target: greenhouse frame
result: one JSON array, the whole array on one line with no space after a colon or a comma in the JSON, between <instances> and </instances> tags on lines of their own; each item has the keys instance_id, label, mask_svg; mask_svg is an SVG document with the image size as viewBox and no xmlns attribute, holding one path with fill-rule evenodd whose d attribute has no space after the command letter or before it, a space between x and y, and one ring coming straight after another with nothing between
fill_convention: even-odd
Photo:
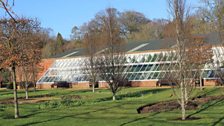
<instances>
[{"instance_id":1,"label":"greenhouse frame","mask_svg":"<svg viewBox=\"0 0 224 126\"><path fill-rule=\"evenodd\" d=\"M125 75L128 80L132 82L154 82L154 85L160 80L164 78L165 74L171 65L174 63L176 56L167 49L168 48L170 49L175 43L171 40L153 40L151 41L138 43L136 42L128 43L125 47L126 55L125 53L126 61L124 65L123 69L126 74ZM37 83L39 85L48 84L52 84L59 81L65 81L69 83L88 83L88 75L83 72L83 68L85 67L84 62L86 57L84 55L84 49L78 49L67 53L53 58L55 59L51 66L45 72L40 78ZM203 70L203 79L208 81L210 84L210 80L217 80L216 73L215 75L215 70L220 67L223 61L224 57L224 53L223 48L217 45L219 41L208 41L213 45L212 49L213 53L213 64L205 64ZM207 40L211 39L208 37L204 39Z\"/></svg>"}]
</instances>

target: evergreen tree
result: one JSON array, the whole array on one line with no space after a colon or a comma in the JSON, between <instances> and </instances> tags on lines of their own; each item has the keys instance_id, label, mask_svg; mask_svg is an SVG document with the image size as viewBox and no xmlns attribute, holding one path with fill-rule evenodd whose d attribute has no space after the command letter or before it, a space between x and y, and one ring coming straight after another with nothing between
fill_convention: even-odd
<instances>
[{"instance_id":1,"label":"evergreen tree","mask_svg":"<svg viewBox=\"0 0 224 126\"><path fill-rule=\"evenodd\" d=\"M61 34L59 32L57 35L56 42L56 46L57 44L56 49L56 53L64 52L63 51L64 40Z\"/></svg>"}]
</instances>

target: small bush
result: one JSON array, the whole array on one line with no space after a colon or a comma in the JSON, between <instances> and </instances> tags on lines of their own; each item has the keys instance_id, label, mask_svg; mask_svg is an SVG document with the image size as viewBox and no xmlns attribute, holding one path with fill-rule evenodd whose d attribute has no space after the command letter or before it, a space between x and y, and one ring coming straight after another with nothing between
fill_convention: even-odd
<instances>
[{"instance_id":1,"label":"small bush","mask_svg":"<svg viewBox=\"0 0 224 126\"><path fill-rule=\"evenodd\" d=\"M13 83L8 83L6 87L8 89L13 89Z\"/></svg>"},{"instance_id":2,"label":"small bush","mask_svg":"<svg viewBox=\"0 0 224 126\"><path fill-rule=\"evenodd\" d=\"M7 107L4 105L0 105L0 111L5 111L3 110Z\"/></svg>"},{"instance_id":3,"label":"small bush","mask_svg":"<svg viewBox=\"0 0 224 126\"><path fill-rule=\"evenodd\" d=\"M3 119L14 119L14 117L13 113L9 112L4 112L4 114L2 116Z\"/></svg>"},{"instance_id":4,"label":"small bush","mask_svg":"<svg viewBox=\"0 0 224 126\"><path fill-rule=\"evenodd\" d=\"M21 89L25 89L26 85L26 82L25 81L21 81L21 82L17 84L19 85ZM31 82L27 82L28 86L28 88L32 88L33 87L33 83Z\"/></svg>"},{"instance_id":5,"label":"small bush","mask_svg":"<svg viewBox=\"0 0 224 126\"><path fill-rule=\"evenodd\" d=\"M69 96L62 96L60 100L56 100L50 101L40 104L39 108L41 109L46 108L59 108L68 107L79 106L85 104L85 102L80 98L75 98L78 96L73 97L75 96L67 95Z\"/></svg>"},{"instance_id":6,"label":"small bush","mask_svg":"<svg viewBox=\"0 0 224 126\"><path fill-rule=\"evenodd\" d=\"M48 108L59 108L60 106L60 102L56 100L51 101L45 102L39 105L40 110L41 109Z\"/></svg>"},{"instance_id":7,"label":"small bush","mask_svg":"<svg viewBox=\"0 0 224 126\"><path fill-rule=\"evenodd\" d=\"M59 82L54 82L54 86L55 85L59 88L69 88L70 86L70 84L68 82L64 81L57 81Z\"/></svg>"},{"instance_id":8,"label":"small bush","mask_svg":"<svg viewBox=\"0 0 224 126\"><path fill-rule=\"evenodd\" d=\"M62 96L61 98L61 102L63 106L72 106L73 104L73 102L72 97L68 96Z\"/></svg>"}]
</instances>

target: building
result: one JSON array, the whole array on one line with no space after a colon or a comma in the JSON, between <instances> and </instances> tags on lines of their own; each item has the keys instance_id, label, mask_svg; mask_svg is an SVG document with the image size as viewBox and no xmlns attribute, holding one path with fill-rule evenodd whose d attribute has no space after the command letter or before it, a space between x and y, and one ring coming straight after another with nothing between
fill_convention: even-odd
<instances>
[{"instance_id":1,"label":"building","mask_svg":"<svg viewBox=\"0 0 224 126\"><path fill-rule=\"evenodd\" d=\"M165 39L163 40L152 40L145 42L131 42L126 44L124 48L126 52L126 62L124 70L127 74L127 77L131 84L131 86L138 87L153 87L157 86L159 80L164 78L166 69L172 64L172 62L176 56L170 54L170 49L175 46L175 42L171 39ZM49 59L44 59L42 63L43 63L45 67L43 72L39 74L39 79L37 83L37 88L52 88L52 85L56 82L65 81L71 84L75 88L88 88L89 86L87 75L82 72L82 68L84 65L85 53L85 49L75 49L55 56ZM219 46L219 42L217 34L213 33L205 36L202 36L205 41L212 44L213 58L213 64L205 64L203 71L203 80L205 86L212 86L217 85L217 77L215 73L216 69L220 67L224 55L223 49ZM101 81L99 83L99 87L106 87L107 85L105 82Z\"/></svg>"}]
</instances>

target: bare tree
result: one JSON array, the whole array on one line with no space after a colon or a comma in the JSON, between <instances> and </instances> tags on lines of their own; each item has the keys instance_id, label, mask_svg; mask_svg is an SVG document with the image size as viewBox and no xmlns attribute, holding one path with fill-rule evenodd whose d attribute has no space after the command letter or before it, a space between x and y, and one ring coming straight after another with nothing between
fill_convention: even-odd
<instances>
[{"instance_id":1,"label":"bare tree","mask_svg":"<svg viewBox=\"0 0 224 126\"><path fill-rule=\"evenodd\" d=\"M174 59L175 61L170 69L169 76L169 80L177 85L172 89L174 89L174 93L177 97L178 102L181 106L182 120L186 120L186 107L193 89L194 85L194 81L196 73L196 71L192 70L195 68L195 64L191 64L187 61L189 60L187 54L188 53L187 48L187 44L190 40L191 37L188 31L190 30L186 27L186 26L188 18L188 12L186 9L185 0L168 0L169 8L170 13L174 21L175 29L176 46L174 49L175 58Z\"/></svg>"},{"instance_id":2,"label":"bare tree","mask_svg":"<svg viewBox=\"0 0 224 126\"><path fill-rule=\"evenodd\" d=\"M24 23L21 23L22 26L18 27L19 28L18 31L20 32L20 36L17 39L21 41L20 45L22 49L21 52L20 63L21 69L22 67L22 72L24 76L25 86L26 99L28 99L28 89L29 85L28 81L30 80L29 77L30 76L36 76L33 74L35 73L30 71L34 70L35 65L40 61L41 53L41 39L38 33L40 29L40 23L36 20L23 18L23 19L18 20ZM34 81L33 83L35 83Z\"/></svg>"},{"instance_id":3,"label":"bare tree","mask_svg":"<svg viewBox=\"0 0 224 126\"><path fill-rule=\"evenodd\" d=\"M98 76L97 59L97 52L100 48L99 41L100 32L92 26L90 25L87 32L84 37L84 46L86 50L86 56L87 56L84 62L85 66L84 68L84 72L88 75L89 81L92 86L92 92L95 92L95 86L98 80Z\"/></svg>"},{"instance_id":4,"label":"bare tree","mask_svg":"<svg viewBox=\"0 0 224 126\"><path fill-rule=\"evenodd\" d=\"M0 46L1 50L0 57L0 67L2 68L9 67L9 68L12 73L13 82L14 96L15 115L15 118L19 118L19 112L18 105L17 92L16 77L15 68L16 64L14 60L16 58L14 54L14 56L11 55L15 53L14 48L14 39L17 33L18 33L16 29L16 24L17 22L15 18L14 19L15 14L12 10L10 4L11 1L13 6L14 4L14 0L0 0L0 8L4 8L3 9L8 15L11 19L11 21L7 21L3 20L1 21L0 36ZM12 29L8 31L9 30L6 30L8 26L4 24L11 24L9 25ZM4 51L8 50L6 49L11 49L5 54L4 55ZM3 57L9 55L11 56L9 57ZM5 49L7 50L4 50Z\"/></svg>"},{"instance_id":5,"label":"bare tree","mask_svg":"<svg viewBox=\"0 0 224 126\"><path fill-rule=\"evenodd\" d=\"M203 19L204 17L206 21L212 24L213 31L215 31L218 35L220 43L219 47L217 47L214 51L215 60L213 64L213 66L216 70L215 71L215 76L219 78L221 78L220 79L219 83L223 85L224 81L223 81L224 76L223 71L224 55L222 52L224 51L224 0L201 0L204 5L200 8L200 12L201 11L203 15ZM222 50L223 51L218 51L218 50Z\"/></svg>"},{"instance_id":6,"label":"bare tree","mask_svg":"<svg viewBox=\"0 0 224 126\"><path fill-rule=\"evenodd\" d=\"M199 80L199 84L201 91L202 89L202 82L204 70L206 64L211 64L213 62L212 57L213 55L212 46L208 43L204 41L204 37L194 37L196 38L192 38L188 44L187 53L188 64L194 64L195 68L193 68L195 72L196 70L197 76L195 77ZM193 45L195 46L192 46Z\"/></svg>"},{"instance_id":7,"label":"bare tree","mask_svg":"<svg viewBox=\"0 0 224 126\"><path fill-rule=\"evenodd\" d=\"M201 1L204 5L199 9L203 15L204 20L206 20L206 21L211 23L212 25L210 26L214 28L212 29L217 32L219 36L221 44L223 45L224 43L224 1L222 0L201 0Z\"/></svg>"},{"instance_id":8,"label":"bare tree","mask_svg":"<svg viewBox=\"0 0 224 126\"><path fill-rule=\"evenodd\" d=\"M101 79L107 82L111 91L113 95L113 100L116 100L116 94L121 88L123 86L127 83L127 79L125 77L124 67L125 61L125 54L122 48L123 43L123 39L121 37L119 24L117 20L117 13L116 9L112 8L108 8L103 14L99 16L102 22L102 35L104 39L103 40L105 43L105 48L98 57L98 61L97 66L98 64L99 75Z\"/></svg>"},{"instance_id":9,"label":"bare tree","mask_svg":"<svg viewBox=\"0 0 224 126\"><path fill-rule=\"evenodd\" d=\"M15 118L18 118L19 116L18 101L17 96L17 92L16 75L16 67L19 55L21 50L20 49L19 42L15 40L18 36L18 32L16 28L16 22L15 22L12 20L6 20L4 19L0 21L0 37L1 35L0 44L0 50L1 48L0 56L0 60L1 68L9 68L9 69L12 73L13 82L14 96L15 114Z\"/></svg>"},{"instance_id":10,"label":"bare tree","mask_svg":"<svg viewBox=\"0 0 224 126\"><path fill-rule=\"evenodd\" d=\"M17 94L16 73L16 67L24 67L23 72L26 74L29 72L27 71L28 67L28 63L29 65L31 61L30 59L38 55L32 55L32 54L37 51L31 49L38 48L33 46L37 43L37 41L33 41L34 37L29 36L35 32L28 30L32 24L29 20L25 19L15 19L17 20L9 19L1 19L0 24L0 37L1 35L0 44L1 51L0 54L0 62L1 68L9 68L12 73L13 83L14 92L15 112L15 118L18 118L19 116L18 103ZM27 74L25 79L27 83ZM28 94L27 92L27 88L26 89L26 94ZM28 86L26 83L26 87L29 87Z\"/></svg>"}]
</instances>

